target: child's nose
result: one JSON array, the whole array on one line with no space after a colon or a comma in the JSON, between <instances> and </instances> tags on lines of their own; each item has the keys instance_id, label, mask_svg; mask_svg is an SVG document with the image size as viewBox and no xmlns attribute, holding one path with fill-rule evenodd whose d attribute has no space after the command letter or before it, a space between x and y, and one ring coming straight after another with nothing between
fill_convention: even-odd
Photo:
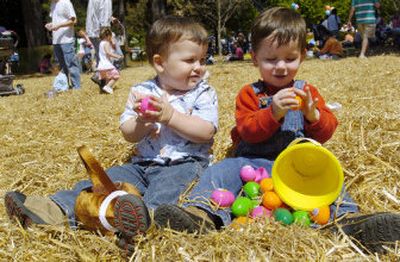
<instances>
[{"instance_id":1,"label":"child's nose","mask_svg":"<svg viewBox=\"0 0 400 262\"><path fill-rule=\"evenodd\" d=\"M276 65L276 69L285 69L286 68L286 64L284 60L281 60L277 61Z\"/></svg>"},{"instance_id":2,"label":"child's nose","mask_svg":"<svg viewBox=\"0 0 400 262\"><path fill-rule=\"evenodd\" d=\"M200 61L195 61L197 62L194 62L193 66L193 70L196 71L200 69L201 68L201 64Z\"/></svg>"}]
</instances>

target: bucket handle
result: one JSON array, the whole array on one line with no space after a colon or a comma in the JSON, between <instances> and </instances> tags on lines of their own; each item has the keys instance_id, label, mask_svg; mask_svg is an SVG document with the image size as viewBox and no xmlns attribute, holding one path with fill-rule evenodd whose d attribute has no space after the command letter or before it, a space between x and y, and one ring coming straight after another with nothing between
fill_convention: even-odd
<instances>
[{"instance_id":1,"label":"bucket handle","mask_svg":"<svg viewBox=\"0 0 400 262\"><path fill-rule=\"evenodd\" d=\"M317 141L313 139L304 137L300 137L295 139L286 147L289 147L293 145L298 144L302 142L306 142L304 141L310 142L317 146L322 146L320 145L322 144Z\"/></svg>"}]
</instances>

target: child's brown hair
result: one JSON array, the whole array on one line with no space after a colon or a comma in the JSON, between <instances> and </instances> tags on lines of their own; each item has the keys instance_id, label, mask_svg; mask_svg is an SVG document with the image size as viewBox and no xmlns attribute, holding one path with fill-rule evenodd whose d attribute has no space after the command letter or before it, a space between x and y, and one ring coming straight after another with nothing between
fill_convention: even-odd
<instances>
[{"instance_id":1,"label":"child's brown hair","mask_svg":"<svg viewBox=\"0 0 400 262\"><path fill-rule=\"evenodd\" d=\"M257 51L261 43L265 38L272 37L271 42L277 41L278 47L289 43L296 40L301 51L304 51L307 45L306 38L307 31L306 30L306 23L299 13L289 8L278 7L274 7L263 12L256 20L251 30L251 42L253 51Z\"/></svg>"},{"instance_id":2,"label":"child's brown hair","mask_svg":"<svg viewBox=\"0 0 400 262\"><path fill-rule=\"evenodd\" d=\"M208 44L208 36L207 32L202 25L191 20L187 18L172 16L166 16L156 21L152 26L146 38L146 51L149 63L153 65L153 56L157 54L164 55L168 54L168 49L171 44L183 39L192 41L200 45L205 46Z\"/></svg>"},{"instance_id":3,"label":"child's brown hair","mask_svg":"<svg viewBox=\"0 0 400 262\"><path fill-rule=\"evenodd\" d=\"M109 36L112 36L112 32L110 28L109 27L105 27L101 29L100 33L99 37L100 35L100 39L102 39L102 40Z\"/></svg>"}]
</instances>

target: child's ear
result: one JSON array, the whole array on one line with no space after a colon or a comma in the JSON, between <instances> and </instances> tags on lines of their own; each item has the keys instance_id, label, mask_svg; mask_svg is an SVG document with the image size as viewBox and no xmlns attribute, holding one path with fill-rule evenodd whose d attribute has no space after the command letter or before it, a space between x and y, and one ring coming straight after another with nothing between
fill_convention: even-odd
<instances>
[{"instance_id":1,"label":"child's ear","mask_svg":"<svg viewBox=\"0 0 400 262\"><path fill-rule=\"evenodd\" d=\"M163 61L161 55L157 54L156 53L153 57L153 65L155 69L158 72L156 73L160 73L164 71L164 68L162 64Z\"/></svg>"},{"instance_id":2,"label":"child's ear","mask_svg":"<svg viewBox=\"0 0 400 262\"><path fill-rule=\"evenodd\" d=\"M252 50L251 49L250 55L251 53L251 58L254 66L258 66L258 63L255 52Z\"/></svg>"}]
</instances>

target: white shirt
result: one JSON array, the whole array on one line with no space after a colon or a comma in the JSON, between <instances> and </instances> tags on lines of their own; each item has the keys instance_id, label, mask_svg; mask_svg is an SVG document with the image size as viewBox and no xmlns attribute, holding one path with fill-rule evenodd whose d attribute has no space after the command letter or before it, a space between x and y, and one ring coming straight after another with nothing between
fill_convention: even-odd
<instances>
[{"instance_id":1,"label":"white shirt","mask_svg":"<svg viewBox=\"0 0 400 262\"><path fill-rule=\"evenodd\" d=\"M165 163L166 159L174 161L190 156L198 156L207 159L210 157L210 151L213 141L205 143L194 143L178 135L174 130L167 126L158 123L160 130L159 135L150 134L146 135L136 146L136 153L132 160L133 162L150 160L161 163ZM201 80L193 89L183 94L170 95L168 99L170 103L177 111L189 115L197 116L213 124L216 131L218 127L218 104L217 95L214 88L209 85L206 80ZM137 113L132 109L135 98L133 92L138 92L143 94L161 97L164 92L160 87L157 78L145 81L132 87L123 113L120 118L121 125L131 118L136 117Z\"/></svg>"},{"instance_id":2,"label":"white shirt","mask_svg":"<svg viewBox=\"0 0 400 262\"><path fill-rule=\"evenodd\" d=\"M86 24L86 32L89 37L98 38L100 34L100 27L106 27L110 26L112 13L112 0L89 0L87 9Z\"/></svg>"},{"instance_id":3,"label":"white shirt","mask_svg":"<svg viewBox=\"0 0 400 262\"><path fill-rule=\"evenodd\" d=\"M52 24L55 25L66 22L74 17L76 20L76 15L72 3L68 0L60 0L56 2L52 1L51 5L50 16L52 19ZM69 26L67 27L61 27L57 30L52 32L52 44L65 44L74 42L74 26Z\"/></svg>"},{"instance_id":4,"label":"white shirt","mask_svg":"<svg viewBox=\"0 0 400 262\"><path fill-rule=\"evenodd\" d=\"M114 69L115 67L107 56L107 55L105 50L107 45L110 50L112 48L109 42L103 40L100 42L99 49L99 63L97 69L98 70L107 70Z\"/></svg>"}]
</instances>

